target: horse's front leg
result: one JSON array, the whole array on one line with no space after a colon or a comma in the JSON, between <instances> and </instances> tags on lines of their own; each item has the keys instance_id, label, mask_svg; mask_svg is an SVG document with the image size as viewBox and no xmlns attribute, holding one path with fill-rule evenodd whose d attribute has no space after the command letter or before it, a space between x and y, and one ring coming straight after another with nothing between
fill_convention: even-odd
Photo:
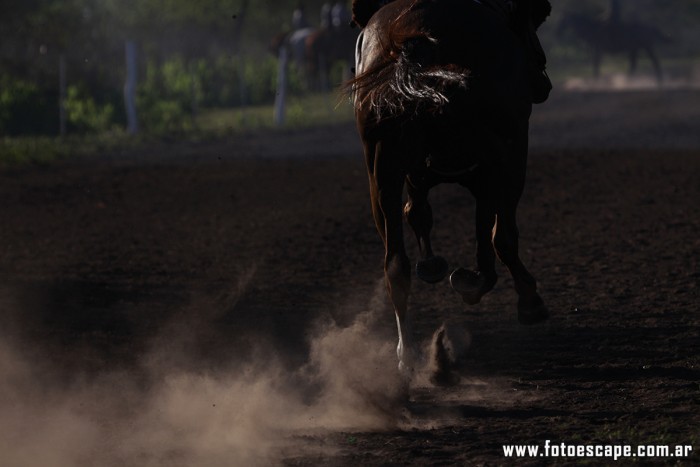
<instances>
[{"instance_id":1,"label":"horse's front leg","mask_svg":"<svg viewBox=\"0 0 700 467\"><path fill-rule=\"evenodd\" d=\"M494 245L499 258L508 268L513 278L515 289L518 295L518 319L523 324L535 324L545 320L550 316L542 299L537 292L537 286L536 281L526 268L519 257L518 246L518 238L519 234L516 222L515 205L503 207L498 211L496 229L494 237Z\"/></svg>"},{"instance_id":2,"label":"horse's front leg","mask_svg":"<svg viewBox=\"0 0 700 467\"><path fill-rule=\"evenodd\" d=\"M473 305L479 303L482 297L492 289L497 281L497 275L495 269L495 254L492 242L493 229L496 217L493 198L480 190L473 190L476 198L476 214L475 221L477 270L473 271L463 268L456 269L450 276L450 282L454 290L461 294L464 301L468 304Z\"/></svg>"},{"instance_id":3,"label":"horse's front leg","mask_svg":"<svg viewBox=\"0 0 700 467\"><path fill-rule=\"evenodd\" d=\"M662 70L661 65L652 47L647 45L644 50L646 51L648 56L651 61L656 77L658 86L661 86L663 82L663 74Z\"/></svg>"},{"instance_id":4,"label":"horse's front leg","mask_svg":"<svg viewBox=\"0 0 700 467\"><path fill-rule=\"evenodd\" d=\"M405 216L415 235L418 243L421 259L416 266L416 276L428 283L437 283L444 279L448 271L448 263L443 257L434 255L431 242L430 235L433 225L433 219L432 210L427 198L428 194L428 187L414 185L409 178L407 185L407 194L408 198L404 208Z\"/></svg>"},{"instance_id":5,"label":"horse's front leg","mask_svg":"<svg viewBox=\"0 0 700 467\"><path fill-rule=\"evenodd\" d=\"M542 299L537 292L537 285L535 279L528 271L519 257L519 233L516 220L516 210L524 188L528 153L527 140L527 126L523 126L522 137L516 139L516 143L503 151L503 164L497 168L492 185L493 189L492 193L496 214L496 222L493 234L493 244L496 254L509 270L513 278L516 291L518 295L518 319L523 324L534 324L546 320L549 314Z\"/></svg>"}]
</instances>

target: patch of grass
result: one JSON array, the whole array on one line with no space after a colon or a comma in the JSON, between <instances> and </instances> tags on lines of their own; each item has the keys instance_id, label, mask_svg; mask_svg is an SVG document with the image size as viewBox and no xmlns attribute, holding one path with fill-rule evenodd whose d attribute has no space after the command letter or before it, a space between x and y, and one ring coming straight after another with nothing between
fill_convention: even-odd
<instances>
[{"instance_id":1,"label":"patch of grass","mask_svg":"<svg viewBox=\"0 0 700 467\"><path fill-rule=\"evenodd\" d=\"M121 149L135 149L144 144L151 144L156 140L171 142L176 141L203 141L256 130L277 128L274 123L272 105L224 109L203 109L186 129L175 132L154 134L143 133L135 137L127 134L122 130L111 130L103 133L60 137L41 136L7 137L0 139L0 167L14 167L35 164L41 165L72 157L88 156ZM285 123L281 128L305 128L353 121L353 108L349 101L336 93L325 94L311 94L300 97L290 97L287 102Z\"/></svg>"},{"instance_id":2,"label":"patch of grass","mask_svg":"<svg viewBox=\"0 0 700 467\"><path fill-rule=\"evenodd\" d=\"M109 151L138 145L143 139L130 137L121 130L111 130L103 133L86 135L74 135L63 137L37 136L27 137L7 137L0 139L0 167L17 167L27 165L46 165L56 161L73 157L78 157L94 155Z\"/></svg>"},{"instance_id":3,"label":"patch of grass","mask_svg":"<svg viewBox=\"0 0 700 467\"><path fill-rule=\"evenodd\" d=\"M290 97L287 102L284 123L284 128L303 128L352 121L353 117L353 109L349 101L336 93L329 94L312 94L301 97ZM211 134L219 135L244 132L248 130L269 129L275 128L273 106L267 105L265 106L252 106L229 109L218 109L202 111L195 119L195 128L204 135Z\"/></svg>"}]
</instances>

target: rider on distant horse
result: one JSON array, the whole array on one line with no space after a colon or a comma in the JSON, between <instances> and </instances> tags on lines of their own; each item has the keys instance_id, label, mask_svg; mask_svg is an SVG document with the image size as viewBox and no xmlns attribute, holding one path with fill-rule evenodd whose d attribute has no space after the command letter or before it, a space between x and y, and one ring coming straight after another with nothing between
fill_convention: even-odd
<instances>
[{"instance_id":1,"label":"rider on distant horse","mask_svg":"<svg viewBox=\"0 0 700 467\"><path fill-rule=\"evenodd\" d=\"M530 73L533 104L542 103L547 99L552 88L552 84L545 70L546 66L546 55L535 32L551 12L551 5L549 0L472 0L505 15L512 29L525 44L528 58L530 62ZM352 7L352 23L364 28L374 13L393 0L353 0Z\"/></svg>"},{"instance_id":2,"label":"rider on distant horse","mask_svg":"<svg viewBox=\"0 0 700 467\"><path fill-rule=\"evenodd\" d=\"M301 29L308 28L310 25L307 19L305 10L304 6L302 2L300 2L297 7L293 12L292 17L292 29L296 31Z\"/></svg>"}]
</instances>

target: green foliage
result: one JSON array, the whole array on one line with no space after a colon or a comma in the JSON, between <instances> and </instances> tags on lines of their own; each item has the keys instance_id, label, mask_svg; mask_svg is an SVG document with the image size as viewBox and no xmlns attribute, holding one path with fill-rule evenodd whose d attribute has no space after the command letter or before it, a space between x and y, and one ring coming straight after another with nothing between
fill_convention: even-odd
<instances>
[{"instance_id":1,"label":"green foliage","mask_svg":"<svg viewBox=\"0 0 700 467\"><path fill-rule=\"evenodd\" d=\"M269 105L273 102L277 91L277 81L278 65L275 57L267 56L261 59L221 56L211 59L199 59L186 62L184 58L176 56L160 64L150 60L147 64L144 78L138 87L138 107L141 123L146 131L156 133L170 133L191 130L196 123L193 119L202 108L216 108ZM292 69L289 77L288 92L292 95L301 95L302 85L297 73Z\"/></svg>"},{"instance_id":2,"label":"green foliage","mask_svg":"<svg viewBox=\"0 0 700 467\"><path fill-rule=\"evenodd\" d=\"M0 134L7 135L13 135L23 133L35 134L49 131L49 125L46 120L49 107L49 103L44 92L36 84L23 80L12 78L3 74L0 78ZM57 119L58 111L57 100L53 100L55 118Z\"/></svg>"},{"instance_id":3,"label":"green foliage","mask_svg":"<svg viewBox=\"0 0 700 467\"><path fill-rule=\"evenodd\" d=\"M12 4L11 14L0 15L0 134L56 134L58 129L58 56L64 55L67 65L69 132L101 132L123 123L124 40L134 40L139 46L138 108L141 128L154 133L187 131L196 126L196 115L207 109L268 105L274 101L277 84L277 60L268 50L272 38L291 29L292 12L300 3L305 6L307 18L313 26L319 24L321 5L328 0L202 0L195 2L176 0L28 0ZM696 0L622 0L623 17L653 24L669 34L673 40L658 52L664 63L674 60L690 70L700 54L700 31L696 26L700 17L700 2ZM605 16L610 0L556 0L552 15L538 33L549 56L549 68L554 78L563 79L567 74L589 69L589 52L578 43L558 34L556 26L564 12L576 11L598 17ZM305 89L300 73L291 64L287 92L292 98L302 95ZM331 76L331 83L340 83L342 70L334 66Z\"/></svg>"},{"instance_id":4,"label":"green foliage","mask_svg":"<svg viewBox=\"0 0 700 467\"><path fill-rule=\"evenodd\" d=\"M246 57L233 57L224 55L209 60L203 59L198 60L195 66L195 73L202 86L202 97L201 104L205 107L235 107L243 105L258 105L272 102L276 93L277 70L277 63L273 56L266 56L262 58Z\"/></svg>"},{"instance_id":5,"label":"green foliage","mask_svg":"<svg viewBox=\"0 0 700 467\"><path fill-rule=\"evenodd\" d=\"M145 78L138 88L137 105L141 124L148 131L159 133L168 132L177 132L189 128L191 121L187 117L192 114L193 104L196 100L196 89L193 76L187 72L183 61L179 57L166 62L160 66L151 61L147 64Z\"/></svg>"},{"instance_id":6,"label":"green foliage","mask_svg":"<svg viewBox=\"0 0 700 467\"><path fill-rule=\"evenodd\" d=\"M212 58L202 58L187 60L183 56L176 55L159 63L152 59L146 61L137 89L137 103L140 125L144 131L156 134L179 133L193 129L195 122L193 118L201 109L269 105L274 101L277 90L278 62L272 55L265 55L261 58L222 55ZM0 134L10 135L27 134L56 134L58 126L58 90L55 82L50 84L56 87L43 90L33 83L4 76L0 81ZM117 124L123 124L122 89L115 89L111 92L94 88L101 82L69 81L64 102L69 133L97 133L110 130ZM289 96L298 96L303 93L301 79L292 65L288 81Z\"/></svg>"},{"instance_id":7,"label":"green foliage","mask_svg":"<svg viewBox=\"0 0 700 467\"><path fill-rule=\"evenodd\" d=\"M113 127L109 131L100 133L70 134L65 137L32 136L4 137L0 138L0 168L23 166L29 164L50 164L57 160L79 156L87 157L108 152L124 152L161 143L161 138L154 138L150 135L143 135L135 137L126 134L122 129ZM259 130L263 128L273 132L276 128L273 123L273 105L261 105L218 109L204 109L196 117L186 116L190 124L178 127L178 141L184 140L193 142L224 137L231 134ZM337 94L308 94L303 96L290 98L288 106L287 127L306 127L351 122L353 118L353 108L347 100L341 100ZM167 104L160 108L165 112L169 111Z\"/></svg>"},{"instance_id":8,"label":"green foliage","mask_svg":"<svg viewBox=\"0 0 700 467\"><path fill-rule=\"evenodd\" d=\"M78 86L68 86L66 98L64 102L69 128L80 133L106 131L112 126L114 117L114 106L109 103L102 105L97 104L94 99Z\"/></svg>"}]
</instances>

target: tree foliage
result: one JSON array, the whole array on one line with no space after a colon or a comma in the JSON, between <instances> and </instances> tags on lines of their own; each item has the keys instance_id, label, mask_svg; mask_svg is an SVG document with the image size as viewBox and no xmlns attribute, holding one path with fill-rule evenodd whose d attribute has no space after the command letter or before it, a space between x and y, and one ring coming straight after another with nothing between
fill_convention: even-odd
<instances>
[{"instance_id":1,"label":"tree foliage","mask_svg":"<svg viewBox=\"0 0 700 467\"><path fill-rule=\"evenodd\" d=\"M125 77L124 44L126 40L137 41L139 52L139 101L147 121L157 121L160 115L170 115L172 122L197 110L198 106L236 105L267 102L274 98L276 63L267 49L274 35L291 29L292 10L303 4L310 23L319 25L322 0L72 0L0 0L0 56L0 134L56 132L57 126L59 56L67 63L67 83L73 90L70 96L72 130L86 131L123 122L122 91ZM622 0L625 15L656 24L677 39L669 53L698 53L700 9L700 0ZM541 32L546 46L557 42L552 26L564 11L572 9L604 16L609 0L556 0L552 16Z\"/></svg>"}]
</instances>

